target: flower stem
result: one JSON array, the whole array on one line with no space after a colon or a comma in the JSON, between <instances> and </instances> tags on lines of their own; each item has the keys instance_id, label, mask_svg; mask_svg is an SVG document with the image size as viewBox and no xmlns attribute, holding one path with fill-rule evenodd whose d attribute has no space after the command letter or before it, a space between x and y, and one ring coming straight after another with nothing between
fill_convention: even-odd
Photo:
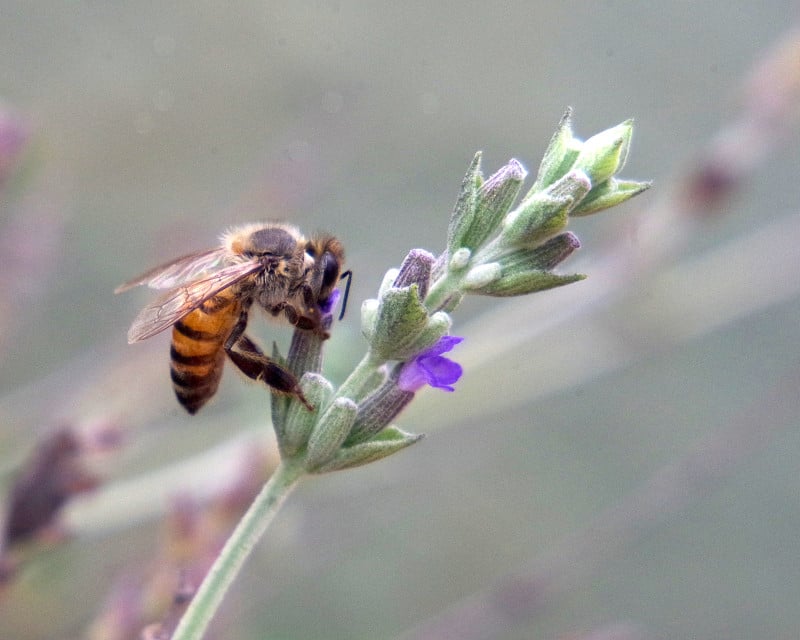
<instances>
[{"instance_id":1,"label":"flower stem","mask_svg":"<svg viewBox=\"0 0 800 640\"><path fill-rule=\"evenodd\" d=\"M361 397L364 387L376 371L385 361L375 358L369 350L352 372L342 384L337 391L336 398L348 398L357 402L362 399Z\"/></svg>"},{"instance_id":2,"label":"flower stem","mask_svg":"<svg viewBox=\"0 0 800 640\"><path fill-rule=\"evenodd\" d=\"M200 640L221 602L255 545L259 541L282 504L304 473L304 467L300 461L285 460L281 462L254 501L231 535L197 591L173 635L171 640Z\"/></svg>"},{"instance_id":3,"label":"flower stem","mask_svg":"<svg viewBox=\"0 0 800 640\"><path fill-rule=\"evenodd\" d=\"M442 309L447 302L449 297L459 290L459 279L448 272L446 274L435 281L431 286L424 301L425 306L431 313Z\"/></svg>"}]
</instances>

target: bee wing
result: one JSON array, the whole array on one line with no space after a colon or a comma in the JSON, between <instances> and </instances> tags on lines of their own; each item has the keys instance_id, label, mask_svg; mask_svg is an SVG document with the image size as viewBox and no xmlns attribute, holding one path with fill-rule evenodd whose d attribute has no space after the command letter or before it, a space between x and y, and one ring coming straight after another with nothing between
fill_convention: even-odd
<instances>
[{"instance_id":1,"label":"bee wing","mask_svg":"<svg viewBox=\"0 0 800 640\"><path fill-rule=\"evenodd\" d=\"M128 342L132 343L144 340L166 329L197 308L204 302L218 293L260 269L261 265L256 260L227 266L211 274L167 292L143 309L134 320L128 332Z\"/></svg>"},{"instance_id":2,"label":"bee wing","mask_svg":"<svg viewBox=\"0 0 800 640\"><path fill-rule=\"evenodd\" d=\"M121 285L115 289L114 293L118 294L140 285L147 284L150 288L161 289L170 289L198 279L205 273L212 271L222 266L226 253L225 248L219 247L209 250L192 253L158 266L131 280Z\"/></svg>"}]
</instances>

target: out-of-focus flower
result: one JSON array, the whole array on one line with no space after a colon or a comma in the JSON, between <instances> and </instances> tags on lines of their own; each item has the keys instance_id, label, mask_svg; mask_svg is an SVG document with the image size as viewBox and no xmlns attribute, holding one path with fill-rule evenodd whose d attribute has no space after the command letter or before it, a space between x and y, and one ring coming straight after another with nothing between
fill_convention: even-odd
<instances>
[{"instance_id":1,"label":"out-of-focus flower","mask_svg":"<svg viewBox=\"0 0 800 640\"><path fill-rule=\"evenodd\" d=\"M0 187L4 184L14 169L19 156L29 137L28 128L21 117L0 103Z\"/></svg>"},{"instance_id":2,"label":"out-of-focus flower","mask_svg":"<svg viewBox=\"0 0 800 640\"><path fill-rule=\"evenodd\" d=\"M28 539L53 525L58 513L72 496L91 489L98 485L98 480L85 469L81 459L82 445L71 430L64 428L54 433L42 442L12 487L2 540L8 545Z\"/></svg>"}]
</instances>

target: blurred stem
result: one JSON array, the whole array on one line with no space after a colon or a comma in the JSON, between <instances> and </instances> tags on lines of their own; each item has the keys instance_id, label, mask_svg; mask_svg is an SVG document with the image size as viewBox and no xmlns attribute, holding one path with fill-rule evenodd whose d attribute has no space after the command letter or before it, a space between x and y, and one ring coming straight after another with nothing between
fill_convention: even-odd
<instances>
[{"instance_id":1,"label":"blurred stem","mask_svg":"<svg viewBox=\"0 0 800 640\"><path fill-rule=\"evenodd\" d=\"M228 540L197 591L173 635L171 640L200 640L230 587L256 544L265 532L281 505L302 476L305 471L301 460L286 460L281 462L254 501Z\"/></svg>"}]
</instances>

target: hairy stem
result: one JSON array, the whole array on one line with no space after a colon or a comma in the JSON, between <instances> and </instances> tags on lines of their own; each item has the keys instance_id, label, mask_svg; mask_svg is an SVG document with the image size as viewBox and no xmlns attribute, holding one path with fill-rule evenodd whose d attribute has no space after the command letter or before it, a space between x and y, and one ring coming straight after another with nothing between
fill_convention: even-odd
<instances>
[{"instance_id":1,"label":"hairy stem","mask_svg":"<svg viewBox=\"0 0 800 640\"><path fill-rule=\"evenodd\" d=\"M304 473L304 469L301 463L289 460L281 462L269 480L258 495L228 540L197 591L173 635L171 640L200 640L230 587L256 544L265 532L282 504Z\"/></svg>"},{"instance_id":2,"label":"hairy stem","mask_svg":"<svg viewBox=\"0 0 800 640\"><path fill-rule=\"evenodd\" d=\"M383 360L374 357L369 350L352 372L339 388L336 394L336 398L349 398L358 403L362 398L364 387L372 377L380 366L384 364Z\"/></svg>"}]
</instances>

